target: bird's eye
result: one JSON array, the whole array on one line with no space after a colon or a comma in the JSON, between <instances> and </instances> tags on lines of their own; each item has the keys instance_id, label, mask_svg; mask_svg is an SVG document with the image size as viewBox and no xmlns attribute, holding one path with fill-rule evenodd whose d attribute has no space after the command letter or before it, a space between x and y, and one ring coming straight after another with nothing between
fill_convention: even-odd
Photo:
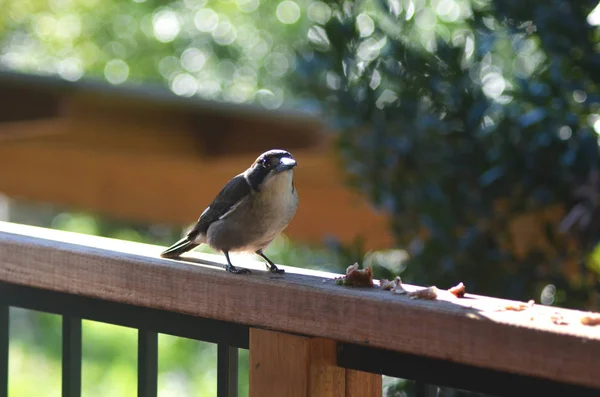
<instances>
[{"instance_id":1,"label":"bird's eye","mask_svg":"<svg viewBox=\"0 0 600 397\"><path fill-rule=\"evenodd\" d=\"M262 159L261 164L263 168L268 168L269 166L269 162L267 158L263 158L265 159Z\"/></svg>"}]
</instances>

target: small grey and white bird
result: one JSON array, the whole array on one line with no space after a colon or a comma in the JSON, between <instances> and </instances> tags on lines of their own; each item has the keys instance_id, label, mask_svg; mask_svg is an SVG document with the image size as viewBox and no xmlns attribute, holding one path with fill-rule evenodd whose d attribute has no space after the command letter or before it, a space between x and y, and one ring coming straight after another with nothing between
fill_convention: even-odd
<instances>
[{"instance_id":1,"label":"small grey and white bird","mask_svg":"<svg viewBox=\"0 0 600 397\"><path fill-rule=\"evenodd\" d=\"M247 269L238 269L231 263L229 252L243 251L256 253L264 259L269 270L274 273L284 273L262 252L275 237L286 228L294 216L298 205L298 196L293 181L293 168L298 164L288 151L275 149L262 153L246 171L236 176L227 183L200 216L197 222L186 236L161 253L162 257L175 258L203 243L209 244L213 249L223 252L227 261L226 270L236 274L251 272Z\"/></svg>"}]
</instances>

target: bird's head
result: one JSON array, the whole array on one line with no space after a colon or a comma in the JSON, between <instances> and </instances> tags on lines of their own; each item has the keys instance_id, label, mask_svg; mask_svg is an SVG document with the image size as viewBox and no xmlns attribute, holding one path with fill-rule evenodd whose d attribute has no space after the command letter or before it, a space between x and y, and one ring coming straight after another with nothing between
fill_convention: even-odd
<instances>
[{"instance_id":1,"label":"bird's head","mask_svg":"<svg viewBox=\"0 0 600 397\"><path fill-rule=\"evenodd\" d=\"M260 190L260 187L274 178L286 174L291 174L292 169L297 165L297 163L290 153L284 150L274 149L261 154L246 172L246 176L252 187L256 191Z\"/></svg>"}]
</instances>

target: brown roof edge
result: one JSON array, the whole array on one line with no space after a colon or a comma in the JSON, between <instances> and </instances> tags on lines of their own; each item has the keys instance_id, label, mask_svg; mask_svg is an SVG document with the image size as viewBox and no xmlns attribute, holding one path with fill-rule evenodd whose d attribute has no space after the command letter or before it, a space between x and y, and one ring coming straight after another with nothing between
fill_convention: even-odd
<instances>
[{"instance_id":1,"label":"brown roof edge","mask_svg":"<svg viewBox=\"0 0 600 397\"><path fill-rule=\"evenodd\" d=\"M203 99L198 97L189 98L177 96L162 85L155 82L128 83L118 86L114 86L96 78L87 78L74 82L67 81L50 75L38 75L0 69L0 104L11 103L13 110L24 105L31 106L33 102L42 102L46 109L54 107L48 105L66 96L76 95L87 100L116 103L120 106L128 106L157 108L190 114L210 114L226 116L234 114L238 117L253 119L278 119L279 122L307 124L317 128L322 127L323 123L319 115L292 109L286 109L268 110L256 105L248 104L238 104L220 101ZM7 120L4 114L0 109L0 121ZM8 116L14 115L14 111L6 112ZM34 93L38 98L31 98ZM24 112L26 117L28 112Z\"/></svg>"}]
</instances>

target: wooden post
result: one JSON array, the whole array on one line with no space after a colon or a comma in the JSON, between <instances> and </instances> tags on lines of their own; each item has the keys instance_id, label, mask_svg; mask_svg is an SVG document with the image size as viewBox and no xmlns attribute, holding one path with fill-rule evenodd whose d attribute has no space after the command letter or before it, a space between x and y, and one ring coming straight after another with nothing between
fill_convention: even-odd
<instances>
[{"instance_id":1,"label":"wooden post","mask_svg":"<svg viewBox=\"0 0 600 397\"><path fill-rule=\"evenodd\" d=\"M382 393L382 380L380 375L344 369L336 366L336 346L333 340L318 338L312 338L277 332L250 328L250 356L249 361L250 383L250 397L269 396L294 397L380 397Z\"/></svg>"},{"instance_id":2,"label":"wooden post","mask_svg":"<svg viewBox=\"0 0 600 397\"><path fill-rule=\"evenodd\" d=\"M375 396L382 396L382 377L379 375L353 370L345 370L345 397Z\"/></svg>"}]
</instances>

